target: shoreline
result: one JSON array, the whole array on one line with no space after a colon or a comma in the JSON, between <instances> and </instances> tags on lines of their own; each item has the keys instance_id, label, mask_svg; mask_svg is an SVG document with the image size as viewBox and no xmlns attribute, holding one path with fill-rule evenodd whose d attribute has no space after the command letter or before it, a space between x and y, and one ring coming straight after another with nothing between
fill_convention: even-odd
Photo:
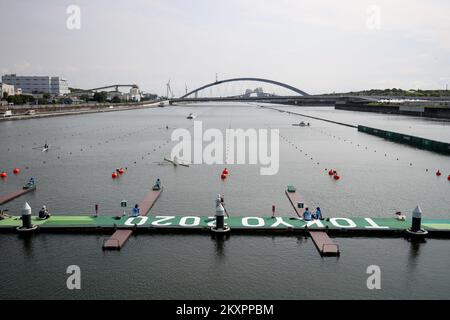
<instances>
[{"instance_id":1,"label":"shoreline","mask_svg":"<svg viewBox=\"0 0 450 320\"><path fill-rule=\"evenodd\" d=\"M4 117L0 118L0 122L9 121L15 121L24 120L45 118L63 116L78 115L94 113L111 112L131 110L137 110L142 109L159 107L158 102L150 102L152 103L145 104L118 106L113 107L115 108L109 108L109 105L104 107L98 107L92 108L87 107L65 111L58 111L41 113L37 113L33 115L28 115L22 114L14 116L8 117Z\"/></svg>"}]
</instances>

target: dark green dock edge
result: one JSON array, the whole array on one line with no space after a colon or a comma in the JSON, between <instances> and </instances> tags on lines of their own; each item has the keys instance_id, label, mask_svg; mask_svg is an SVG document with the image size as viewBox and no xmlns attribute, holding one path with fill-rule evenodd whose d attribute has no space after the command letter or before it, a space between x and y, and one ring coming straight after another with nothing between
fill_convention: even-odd
<instances>
[{"instance_id":1,"label":"dark green dock edge","mask_svg":"<svg viewBox=\"0 0 450 320\"><path fill-rule=\"evenodd\" d=\"M441 154L450 155L450 143L447 143L424 138L385 130L358 125L358 131L377 136L394 142L411 145L412 146Z\"/></svg>"}]
</instances>

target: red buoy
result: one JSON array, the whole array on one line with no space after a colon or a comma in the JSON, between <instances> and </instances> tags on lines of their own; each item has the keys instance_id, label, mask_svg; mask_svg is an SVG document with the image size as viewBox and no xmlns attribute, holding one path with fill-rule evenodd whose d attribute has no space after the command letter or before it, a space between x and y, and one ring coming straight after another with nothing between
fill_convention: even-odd
<instances>
[{"instance_id":1,"label":"red buoy","mask_svg":"<svg viewBox=\"0 0 450 320\"><path fill-rule=\"evenodd\" d=\"M225 168L222 173L223 174L227 175L229 173L227 169L228 168Z\"/></svg>"},{"instance_id":2,"label":"red buoy","mask_svg":"<svg viewBox=\"0 0 450 320\"><path fill-rule=\"evenodd\" d=\"M447 180L450 181L450 175L449 173Z\"/></svg>"},{"instance_id":3,"label":"red buoy","mask_svg":"<svg viewBox=\"0 0 450 320\"><path fill-rule=\"evenodd\" d=\"M1 178L7 178L7 173L5 172L1 172L0 175Z\"/></svg>"},{"instance_id":4,"label":"red buoy","mask_svg":"<svg viewBox=\"0 0 450 320\"><path fill-rule=\"evenodd\" d=\"M20 169L18 168L14 168L13 171L14 174L19 174L20 173Z\"/></svg>"},{"instance_id":5,"label":"red buoy","mask_svg":"<svg viewBox=\"0 0 450 320\"><path fill-rule=\"evenodd\" d=\"M441 176L441 172L438 170L437 169L436 176L440 177L438 176Z\"/></svg>"},{"instance_id":6,"label":"red buoy","mask_svg":"<svg viewBox=\"0 0 450 320\"><path fill-rule=\"evenodd\" d=\"M119 169L119 173L121 176L124 172L124 169L122 168Z\"/></svg>"},{"instance_id":7,"label":"red buoy","mask_svg":"<svg viewBox=\"0 0 450 320\"><path fill-rule=\"evenodd\" d=\"M118 176L116 172L113 172L111 176L112 176L112 179L116 179Z\"/></svg>"},{"instance_id":8,"label":"red buoy","mask_svg":"<svg viewBox=\"0 0 450 320\"><path fill-rule=\"evenodd\" d=\"M227 175L223 173L221 175L221 179L223 180L227 178Z\"/></svg>"},{"instance_id":9,"label":"red buoy","mask_svg":"<svg viewBox=\"0 0 450 320\"><path fill-rule=\"evenodd\" d=\"M336 174L333 176L335 180L339 180L340 178L341 177L337 174Z\"/></svg>"},{"instance_id":10,"label":"red buoy","mask_svg":"<svg viewBox=\"0 0 450 320\"><path fill-rule=\"evenodd\" d=\"M331 168L328 172L328 173L331 177L333 175L333 171Z\"/></svg>"}]
</instances>

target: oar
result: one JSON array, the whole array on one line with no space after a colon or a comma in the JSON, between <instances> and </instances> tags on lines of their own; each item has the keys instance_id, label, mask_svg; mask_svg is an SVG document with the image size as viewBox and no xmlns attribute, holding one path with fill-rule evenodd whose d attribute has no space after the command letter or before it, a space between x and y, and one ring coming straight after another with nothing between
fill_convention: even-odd
<instances>
[{"instance_id":1,"label":"oar","mask_svg":"<svg viewBox=\"0 0 450 320\"><path fill-rule=\"evenodd\" d=\"M225 207L223 206L225 205L222 205L227 216L229 219L229 215Z\"/></svg>"},{"instance_id":2,"label":"oar","mask_svg":"<svg viewBox=\"0 0 450 320\"><path fill-rule=\"evenodd\" d=\"M216 220L215 216L214 218L209 218L204 221L206 222L210 222ZM228 218L229 218L229 215L227 211L223 205L223 207L225 212Z\"/></svg>"}]
</instances>

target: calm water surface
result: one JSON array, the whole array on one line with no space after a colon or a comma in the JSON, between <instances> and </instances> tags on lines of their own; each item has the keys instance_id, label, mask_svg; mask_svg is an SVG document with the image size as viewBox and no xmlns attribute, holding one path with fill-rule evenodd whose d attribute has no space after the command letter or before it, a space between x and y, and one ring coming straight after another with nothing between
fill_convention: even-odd
<instances>
[{"instance_id":1,"label":"calm water surface","mask_svg":"<svg viewBox=\"0 0 450 320\"><path fill-rule=\"evenodd\" d=\"M397 209L408 213L419 203L428 218L450 218L450 184L446 178L450 171L450 157L397 144L338 125L247 105L230 105L210 104L41 119L0 123L0 168L10 171L9 179L0 181L0 195L18 189L33 175L38 181L38 190L6 205L12 214L18 214L25 200L36 210L45 203L54 214L69 215L92 214L95 202L99 204L101 214L120 213L120 201L125 199L131 204L139 202L158 176L166 189L151 212L160 214L183 215L208 215L214 213L213 200L217 193L224 193L230 215L268 216L274 203L280 215L293 216L284 194L285 185L294 184L311 206L320 205L326 216L390 217ZM399 239L335 238L343 253L340 258L321 258L309 238L284 236L236 236L219 243L204 235L135 235L120 252L102 252L101 247L105 235L63 235L39 234L28 240L20 239L14 234L0 234L0 267L7 275L0 283L0 298L196 299L201 298L311 299L324 298L450 298L450 242L446 240L429 240L425 243L415 244ZM227 165L231 175L224 183L218 178L223 165L195 165L188 168L171 166L162 160L172 149L171 134L174 128L192 129L193 122L185 118L190 111L196 113L204 128L278 129L287 142L280 140L280 169L275 176L261 176L258 165ZM420 135L442 141L450 142L450 123L420 118L341 111L331 108L303 108L280 106L282 108L334 120ZM75 292L67 290L65 269L72 264L80 265L82 272L82 290ZM382 290L368 290L366 268L374 263L382 269ZM116 167L128 167L127 173L120 179L112 181L111 174ZM338 169L343 179L334 182L325 172L325 168ZM300 121L311 122L311 128L293 127ZM48 153L35 148L46 143L52 146ZM22 168L21 175L13 176L11 172L15 166ZM438 179L434 173L439 168L444 176Z\"/></svg>"}]
</instances>

